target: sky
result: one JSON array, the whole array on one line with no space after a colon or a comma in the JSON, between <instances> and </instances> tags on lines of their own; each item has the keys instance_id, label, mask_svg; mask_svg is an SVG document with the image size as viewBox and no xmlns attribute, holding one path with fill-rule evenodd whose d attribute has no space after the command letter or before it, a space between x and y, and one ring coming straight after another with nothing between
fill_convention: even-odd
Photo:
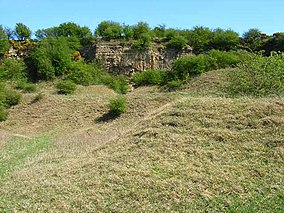
<instances>
[{"instance_id":1,"label":"sky","mask_svg":"<svg viewBox=\"0 0 284 213\"><path fill-rule=\"evenodd\" d=\"M73 22L83 26L88 26L93 32L101 21L109 20L132 25L136 24L140 21L146 22L152 27L164 24L167 28L186 29L190 29L196 26L205 26L214 29L219 27L225 29L231 29L237 32L241 35L249 29L253 28L257 28L263 32L270 35L276 32L284 32L284 14L283 10L284 6L284 0L142 0L59 0L0 0L0 25L14 28L16 23L24 23L34 32L39 29L43 29L55 26L65 22Z\"/></svg>"}]
</instances>

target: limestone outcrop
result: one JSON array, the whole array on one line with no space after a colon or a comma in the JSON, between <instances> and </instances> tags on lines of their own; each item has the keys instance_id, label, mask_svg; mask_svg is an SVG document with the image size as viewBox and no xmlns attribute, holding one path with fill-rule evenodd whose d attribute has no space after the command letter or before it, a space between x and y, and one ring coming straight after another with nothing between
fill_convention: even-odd
<instances>
[{"instance_id":1,"label":"limestone outcrop","mask_svg":"<svg viewBox=\"0 0 284 213\"><path fill-rule=\"evenodd\" d=\"M98 61L110 72L120 74L124 74L131 75L132 73L139 72L149 69L166 69L170 68L173 61L177 58L183 55L192 54L192 49L188 47L184 49L180 50L171 48L168 48L161 44L153 43L151 48L144 50L140 50L132 49L130 44L121 43L117 42L105 42L100 41L90 46L85 47L82 51L83 57L88 60L94 61Z\"/></svg>"}]
</instances>

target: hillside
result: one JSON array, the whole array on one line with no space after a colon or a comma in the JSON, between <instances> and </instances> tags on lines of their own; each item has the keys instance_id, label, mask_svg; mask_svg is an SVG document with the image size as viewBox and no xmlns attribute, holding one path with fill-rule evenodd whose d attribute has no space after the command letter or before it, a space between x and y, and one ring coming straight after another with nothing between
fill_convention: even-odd
<instances>
[{"instance_id":1,"label":"hillside","mask_svg":"<svg viewBox=\"0 0 284 213\"><path fill-rule=\"evenodd\" d=\"M46 82L39 85L45 97L37 103L32 103L34 94L26 94L20 104L9 109L9 119L0 124L0 210L4 212L122 212L241 212L283 212L284 187L284 97L256 98L227 98L220 85L224 83L224 74L229 70L220 70L205 73L189 82L184 89L176 92L168 92L156 87L140 87L127 94L128 109L121 117L114 119L107 116L109 99L115 96L114 92L104 86L80 86L75 94L66 96L57 95Z\"/></svg>"}]
</instances>

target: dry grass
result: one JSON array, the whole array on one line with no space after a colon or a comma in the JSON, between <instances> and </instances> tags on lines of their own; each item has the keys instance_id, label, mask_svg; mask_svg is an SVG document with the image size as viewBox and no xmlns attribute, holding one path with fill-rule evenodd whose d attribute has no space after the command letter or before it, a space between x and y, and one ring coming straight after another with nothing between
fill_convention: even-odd
<instances>
[{"instance_id":1,"label":"dry grass","mask_svg":"<svg viewBox=\"0 0 284 213\"><path fill-rule=\"evenodd\" d=\"M36 137L36 139L16 139L12 136L1 141L0 161L7 165L0 184L0 211L41 212L209 212L284 212L284 98L264 98L260 99L242 98L236 99L217 97L215 87L209 83L205 90L212 91L213 97L198 93L197 85L190 84L187 89L178 93L161 93L154 87L140 88L127 95L129 105L125 114L114 120L98 122L97 118L102 117L107 110L107 101L115 94L88 93L84 87L73 96L67 97L49 95L45 101L37 103L28 109L39 111L38 115L42 114L42 120L34 118L37 123L46 123L39 128L20 127L29 120L24 115L25 103L13 109L15 113L2 127L13 129L13 133L28 133L34 135L52 130L53 135ZM63 119L65 115L78 117L72 125ZM10 123L19 115L24 116L15 124ZM58 111L58 118L51 120L48 116L56 115ZM56 109L47 106L56 104ZM189 92L197 88L193 95ZM210 75L201 77L209 79ZM93 118L85 117L87 113ZM199 78L193 82L201 82ZM67 114L62 116L62 111Z\"/></svg>"}]
</instances>

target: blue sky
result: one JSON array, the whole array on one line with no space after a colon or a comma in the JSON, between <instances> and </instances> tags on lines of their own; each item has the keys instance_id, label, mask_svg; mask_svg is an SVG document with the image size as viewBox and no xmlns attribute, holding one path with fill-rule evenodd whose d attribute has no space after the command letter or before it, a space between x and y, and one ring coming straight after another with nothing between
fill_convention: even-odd
<instances>
[{"instance_id":1,"label":"blue sky","mask_svg":"<svg viewBox=\"0 0 284 213\"><path fill-rule=\"evenodd\" d=\"M122 0L118 1L114 0L0 0L0 24L6 26L14 28L16 23L21 22L25 24L33 31L58 25L65 22L74 22L82 26L87 26L93 31L102 20L111 20L132 25L140 21L145 21L153 27L163 23L168 27L182 29L190 29L196 25L214 28L220 27L224 29L230 28L241 34L251 28L258 28L263 32L269 34L276 32L284 32L284 14L283 10L284 6L284 0L185 0Z\"/></svg>"}]
</instances>

